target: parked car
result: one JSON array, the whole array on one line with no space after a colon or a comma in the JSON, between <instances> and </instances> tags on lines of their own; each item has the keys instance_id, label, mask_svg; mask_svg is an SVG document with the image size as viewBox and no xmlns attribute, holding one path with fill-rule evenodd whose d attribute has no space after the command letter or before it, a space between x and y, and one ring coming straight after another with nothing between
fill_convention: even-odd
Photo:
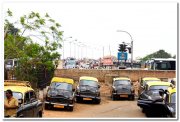
<instances>
[{"instance_id":1,"label":"parked car","mask_svg":"<svg viewBox=\"0 0 180 122\"><path fill-rule=\"evenodd\" d=\"M79 82L76 89L76 100L77 102L84 101L91 101L95 103L100 104L101 100L100 93L100 86L98 82L98 79L94 77L85 76L81 76L83 77L80 77Z\"/></svg>"},{"instance_id":2,"label":"parked car","mask_svg":"<svg viewBox=\"0 0 180 122\"><path fill-rule=\"evenodd\" d=\"M150 82L146 83L144 90L140 95L138 99L137 104L147 116L153 117L156 116L160 116L164 115L164 110L162 109L162 105L159 104L162 104L162 95L160 94L162 90L163 91L168 90L169 87L174 87L170 82L166 82L158 81L156 82Z\"/></svg>"},{"instance_id":3,"label":"parked car","mask_svg":"<svg viewBox=\"0 0 180 122\"><path fill-rule=\"evenodd\" d=\"M6 92L6 90L10 89L13 93L13 97L17 98L19 102L19 107L17 111L17 117L42 117L43 113L43 103L39 100L37 99L35 91L33 89L28 81L21 81L9 80L5 80L4 83L4 92ZM6 98L6 95L3 96Z\"/></svg>"},{"instance_id":4,"label":"parked car","mask_svg":"<svg viewBox=\"0 0 180 122\"><path fill-rule=\"evenodd\" d=\"M116 77L118 78L113 78L112 86L110 92L111 90L111 94L112 100L115 100L119 98L127 98L131 100L134 100L135 97L133 85L130 79L131 78L125 77Z\"/></svg>"},{"instance_id":5,"label":"parked car","mask_svg":"<svg viewBox=\"0 0 180 122\"><path fill-rule=\"evenodd\" d=\"M139 92L141 93L144 89L144 85L145 87L146 83L151 82L162 81L158 78L154 77L145 77L141 79L140 83L140 87Z\"/></svg>"},{"instance_id":6,"label":"parked car","mask_svg":"<svg viewBox=\"0 0 180 122\"><path fill-rule=\"evenodd\" d=\"M69 78L63 78L57 77L53 77L51 81L51 83L47 91L47 93L45 103L45 109L60 108L64 109L68 109L69 111L73 111L74 103L74 80Z\"/></svg>"}]
</instances>

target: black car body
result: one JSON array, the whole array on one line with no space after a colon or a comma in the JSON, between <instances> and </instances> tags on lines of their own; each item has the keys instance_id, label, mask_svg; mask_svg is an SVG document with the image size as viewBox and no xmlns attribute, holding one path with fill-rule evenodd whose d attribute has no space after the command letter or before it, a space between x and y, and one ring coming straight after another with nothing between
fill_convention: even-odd
<instances>
[{"instance_id":1,"label":"black car body","mask_svg":"<svg viewBox=\"0 0 180 122\"><path fill-rule=\"evenodd\" d=\"M131 100L134 100L135 95L134 92L133 84L132 84L130 79L127 77L119 77L117 78L113 78L113 81L111 89L111 96L113 100L115 100L119 98L127 98Z\"/></svg>"},{"instance_id":2,"label":"black car body","mask_svg":"<svg viewBox=\"0 0 180 122\"><path fill-rule=\"evenodd\" d=\"M42 117L43 113L43 103L41 101L37 99L35 91L33 90L29 84L29 82L25 81L14 81L10 80L12 81L5 81L4 87L4 91L5 91L9 89L13 92L13 98L14 96L17 100L18 98L19 103L19 107L17 111L17 117Z\"/></svg>"},{"instance_id":3,"label":"black car body","mask_svg":"<svg viewBox=\"0 0 180 122\"><path fill-rule=\"evenodd\" d=\"M137 105L142 108L142 111L147 115L145 116L152 117L158 117L173 116L169 114L174 112L169 112L172 111L170 110L171 108L166 105L172 106L175 104L173 103L169 103L165 102L165 99L167 99L167 97L162 97L165 95L159 94L163 91L167 91L170 86L171 88L172 84L168 82L164 82L158 81L156 82L151 82L147 83L144 90L140 95L137 102ZM172 110L173 111L174 111L174 109Z\"/></svg>"},{"instance_id":4,"label":"black car body","mask_svg":"<svg viewBox=\"0 0 180 122\"><path fill-rule=\"evenodd\" d=\"M64 78L54 77L51 82L50 87L48 89L46 97L45 105L45 109L60 108L65 109L69 109L67 110L73 111L74 105L74 82L73 80L68 78Z\"/></svg>"},{"instance_id":5,"label":"black car body","mask_svg":"<svg viewBox=\"0 0 180 122\"><path fill-rule=\"evenodd\" d=\"M84 76L80 77L80 79L78 85L76 89L76 100L77 102L84 101L91 101L95 103L100 104L101 100L100 93L100 85L98 83L98 79L93 77L85 76Z\"/></svg>"}]
</instances>

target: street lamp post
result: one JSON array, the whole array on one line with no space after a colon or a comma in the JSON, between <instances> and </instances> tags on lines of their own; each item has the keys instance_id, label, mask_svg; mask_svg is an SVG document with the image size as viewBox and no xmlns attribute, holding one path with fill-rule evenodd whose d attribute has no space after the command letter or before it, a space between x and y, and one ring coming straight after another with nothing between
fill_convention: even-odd
<instances>
[{"instance_id":1,"label":"street lamp post","mask_svg":"<svg viewBox=\"0 0 180 122\"><path fill-rule=\"evenodd\" d=\"M77 40L78 39L74 40L74 58L76 58L76 45L75 47Z\"/></svg>"},{"instance_id":2,"label":"street lamp post","mask_svg":"<svg viewBox=\"0 0 180 122\"><path fill-rule=\"evenodd\" d=\"M129 32L122 30L117 30L117 32L125 32L126 33L130 36L131 40L131 68L133 68L133 40L131 34Z\"/></svg>"},{"instance_id":3,"label":"street lamp post","mask_svg":"<svg viewBox=\"0 0 180 122\"><path fill-rule=\"evenodd\" d=\"M64 41L67 41L68 38L72 38L73 37L68 37L64 39L63 40L63 60L64 58Z\"/></svg>"}]
</instances>

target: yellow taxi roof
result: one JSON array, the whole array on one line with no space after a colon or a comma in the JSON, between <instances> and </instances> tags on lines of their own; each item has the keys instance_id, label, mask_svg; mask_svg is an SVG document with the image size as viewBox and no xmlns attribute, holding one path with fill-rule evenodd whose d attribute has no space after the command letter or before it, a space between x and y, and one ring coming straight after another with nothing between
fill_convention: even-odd
<instances>
[{"instance_id":1,"label":"yellow taxi roof","mask_svg":"<svg viewBox=\"0 0 180 122\"><path fill-rule=\"evenodd\" d=\"M162 81L158 78L154 77L144 77L143 80L155 80Z\"/></svg>"},{"instance_id":2,"label":"yellow taxi roof","mask_svg":"<svg viewBox=\"0 0 180 122\"><path fill-rule=\"evenodd\" d=\"M35 91L30 87L22 86L4 86L4 91L8 90L9 89L13 91L14 92L19 92L23 94L24 96L25 92L33 90L31 91Z\"/></svg>"},{"instance_id":3,"label":"yellow taxi roof","mask_svg":"<svg viewBox=\"0 0 180 122\"><path fill-rule=\"evenodd\" d=\"M65 78L57 77L53 77L51 81L51 83L54 82L64 82L72 84L74 84L74 80L69 78Z\"/></svg>"},{"instance_id":4,"label":"yellow taxi roof","mask_svg":"<svg viewBox=\"0 0 180 122\"><path fill-rule=\"evenodd\" d=\"M154 82L148 82L146 83L150 86L157 85L163 85L170 86L172 84L170 82L158 81Z\"/></svg>"},{"instance_id":5,"label":"yellow taxi roof","mask_svg":"<svg viewBox=\"0 0 180 122\"><path fill-rule=\"evenodd\" d=\"M81 76L79 80L90 80L97 81L98 83L98 79L94 77L86 76Z\"/></svg>"},{"instance_id":6,"label":"yellow taxi roof","mask_svg":"<svg viewBox=\"0 0 180 122\"><path fill-rule=\"evenodd\" d=\"M176 88L174 87L169 87L168 90L170 94L175 93L176 92Z\"/></svg>"},{"instance_id":7,"label":"yellow taxi roof","mask_svg":"<svg viewBox=\"0 0 180 122\"><path fill-rule=\"evenodd\" d=\"M114 78L114 80L130 80L130 78L126 77L116 77L118 78Z\"/></svg>"},{"instance_id":8,"label":"yellow taxi roof","mask_svg":"<svg viewBox=\"0 0 180 122\"><path fill-rule=\"evenodd\" d=\"M31 85L29 81L25 81L13 80L5 80L4 82L4 86L20 86L31 87Z\"/></svg>"}]
</instances>

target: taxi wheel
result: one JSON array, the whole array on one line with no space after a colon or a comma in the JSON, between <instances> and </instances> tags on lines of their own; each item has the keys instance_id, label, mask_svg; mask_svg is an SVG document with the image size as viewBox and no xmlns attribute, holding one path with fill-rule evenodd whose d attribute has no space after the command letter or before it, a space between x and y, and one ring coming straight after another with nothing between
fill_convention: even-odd
<instances>
[{"instance_id":1,"label":"taxi wheel","mask_svg":"<svg viewBox=\"0 0 180 122\"><path fill-rule=\"evenodd\" d=\"M42 111L39 111L37 117L42 117Z\"/></svg>"},{"instance_id":2,"label":"taxi wheel","mask_svg":"<svg viewBox=\"0 0 180 122\"><path fill-rule=\"evenodd\" d=\"M112 99L113 101L116 100L115 96L112 95Z\"/></svg>"},{"instance_id":3,"label":"taxi wheel","mask_svg":"<svg viewBox=\"0 0 180 122\"><path fill-rule=\"evenodd\" d=\"M47 104L45 104L45 109L48 110L52 108L51 105Z\"/></svg>"},{"instance_id":4,"label":"taxi wheel","mask_svg":"<svg viewBox=\"0 0 180 122\"><path fill-rule=\"evenodd\" d=\"M81 100L79 100L81 99L76 97L76 102L79 103L80 103Z\"/></svg>"},{"instance_id":5,"label":"taxi wheel","mask_svg":"<svg viewBox=\"0 0 180 122\"><path fill-rule=\"evenodd\" d=\"M99 104L100 104L101 100L96 100L96 103Z\"/></svg>"},{"instance_id":6,"label":"taxi wheel","mask_svg":"<svg viewBox=\"0 0 180 122\"><path fill-rule=\"evenodd\" d=\"M73 111L73 107L68 107L69 112L70 111Z\"/></svg>"},{"instance_id":7,"label":"taxi wheel","mask_svg":"<svg viewBox=\"0 0 180 122\"><path fill-rule=\"evenodd\" d=\"M147 117L154 117L152 112L151 114L151 111L146 111L145 114Z\"/></svg>"},{"instance_id":8,"label":"taxi wheel","mask_svg":"<svg viewBox=\"0 0 180 122\"><path fill-rule=\"evenodd\" d=\"M146 112L145 108L142 108L142 113L145 113Z\"/></svg>"},{"instance_id":9,"label":"taxi wheel","mask_svg":"<svg viewBox=\"0 0 180 122\"><path fill-rule=\"evenodd\" d=\"M134 100L135 98L135 96L134 95L130 95L129 98L129 100Z\"/></svg>"}]
</instances>

